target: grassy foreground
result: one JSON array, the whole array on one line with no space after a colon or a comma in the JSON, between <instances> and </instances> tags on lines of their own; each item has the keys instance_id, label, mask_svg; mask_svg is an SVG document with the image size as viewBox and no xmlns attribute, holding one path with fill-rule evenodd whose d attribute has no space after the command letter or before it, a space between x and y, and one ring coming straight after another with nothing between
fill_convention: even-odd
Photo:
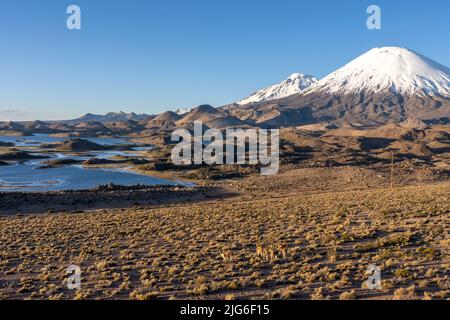
<instances>
[{"instance_id":1,"label":"grassy foreground","mask_svg":"<svg viewBox=\"0 0 450 320\"><path fill-rule=\"evenodd\" d=\"M444 299L449 297L449 239L448 234L450 184L444 182L440 184L360 191L331 192L306 195L292 195L254 199L240 198L153 208L140 208L97 210L87 213L0 217L0 298L74 299L160 299L261 298L328 299L382 298L415 299ZM68 290L66 286L66 269L72 263L82 268L82 285L80 290ZM382 290L366 289L367 268L371 263L381 268Z\"/></svg>"}]
</instances>

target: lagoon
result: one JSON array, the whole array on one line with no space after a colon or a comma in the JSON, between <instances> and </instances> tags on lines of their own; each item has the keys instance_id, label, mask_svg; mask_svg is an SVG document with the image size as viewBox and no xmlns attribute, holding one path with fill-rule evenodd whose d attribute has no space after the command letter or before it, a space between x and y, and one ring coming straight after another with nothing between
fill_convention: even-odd
<instances>
[{"instance_id":1,"label":"lagoon","mask_svg":"<svg viewBox=\"0 0 450 320\"><path fill-rule=\"evenodd\" d=\"M163 184L168 185L189 185L178 181L172 181L153 177L129 171L123 168L87 168L78 164L42 169L43 163L51 159L56 159L67 158L77 160L86 160L92 158L102 158L106 159L115 156L127 156L134 157L139 155L133 152L145 150L146 146L141 146L129 152L127 151L97 151L84 154L73 154L48 152L38 149L36 154L45 155L51 157L48 159L35 159L27 161L18 162L8 165L0 166L0 192L37 192L65 190L77 190L90 189L100 185L113 183L119 185L134 185L138 184L151 185ZM60 141L67 140L67 138L57 138L46 135L36 135L27 137L8 137L0 136L0 141L15 143L16 147L22 148L37 147L41 144L48 143L55 143ZM127 139L117 138L82 138L103 145L116 145L131 144Z\"/></svg>"}]
</instances>

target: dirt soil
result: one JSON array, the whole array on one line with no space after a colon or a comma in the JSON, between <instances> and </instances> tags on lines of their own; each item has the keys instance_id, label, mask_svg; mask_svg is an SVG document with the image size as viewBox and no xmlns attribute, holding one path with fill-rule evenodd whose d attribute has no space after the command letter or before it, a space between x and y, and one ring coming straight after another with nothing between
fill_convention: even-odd
<instances>
[{"instance_id":1,"label":"dirt soil","mask_svg":"<svg viewBox=\"0 0 450 320\"><path fill-rule=\"evenodd\" d=\"M0 217L0 298L5 299L236 299L260 298L267 299L447 299L449 295L449 211L450 183L446 172L434 167L414 168L396 166L392 189L389 166L355 166L307 168L285 165L277 176L263 177L256 174L209 183L209 187L188 195L148 198L144 195L132 205L127 201L112 199L106 206L102 197L89 204L62 204L49 195L42 195L41 210L16 210L21 213ZM68 290L66 269L69 265L79 265L82 271L81 290ZM366 284L369 264L381 268L381 289L369 289Z\"/></svg>"}]
</instances>

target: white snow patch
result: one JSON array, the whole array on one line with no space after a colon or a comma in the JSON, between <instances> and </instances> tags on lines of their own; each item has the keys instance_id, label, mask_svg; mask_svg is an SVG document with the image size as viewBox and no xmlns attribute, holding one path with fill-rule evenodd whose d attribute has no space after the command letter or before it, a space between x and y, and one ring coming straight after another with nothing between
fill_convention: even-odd
<instances>
[{"instance_id":1,"label":"white snow patch","mask_svg":"<svg viewBox=\"0 0 450 320\"><path fill-rule=\"evenodd\" d=\"M450 96L450 69L426 57L405 48L395 47L383 47L372 49L321 80L304 92L306 94L324 91L328 93L357 93L366 91L377 92L389 91L404 94L435 95Z\"/></svg>"},{"instance_id":2,"label":"white snow patch","mask_svg":"<svg viewBox=\"0 0 450 320\"><path fill-rule=\"evenodd\" d=\"M317 81L314 77L310 75L306 75L299 73L295 73L290 76L284 81L280 83L276 84L264 89L258 91L254 93L248 97L236 103L242 105L258 102L275 100L299 93L303 91Z\"/></svg>"}]
</instances>

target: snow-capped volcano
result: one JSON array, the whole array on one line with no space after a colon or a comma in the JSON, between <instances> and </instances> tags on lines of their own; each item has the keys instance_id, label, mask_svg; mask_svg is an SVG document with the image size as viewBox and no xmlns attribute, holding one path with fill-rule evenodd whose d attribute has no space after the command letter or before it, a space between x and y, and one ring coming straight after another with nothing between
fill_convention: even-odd
<instances>
[{"instance_id":1,"label":"snow-capped volcano","mask_svg":"<svg viewBox=\"0 0 450 320\"><path fill-rule=\"evenodd\" d=\"M227 109L235 115L247 121L251 119L259 123L269 124L273 127L280 126L296 126L305 124L326 122L339 125L343 123L372 126L394 122L400 123L413 117L426 123L450 121L450 72L449 68L411 50L398 47L383 47L370 50L319 81L302 90L292 85L296 75L282 83L261 91L240 102L242 105L230 105ZM286 87L295 89L286 93ZM276 99L276 101L261 102Z\"/></svg>"},{"instance_id":2,"label":"snow-capped volcano","mask_svg":"<svg viewBox=\"0 0 450 320\"><path fill-rule=\"evenodd\" d=\"M310 75L306 75L299 73L294 73L281 83L276 84L264 89L258 91L254 93L248 97L236 103L241 105L245 105L251 103L275 100L290 96L299 93L303 91L309 87L313 84L317 82L317 79Z\"/></svg>"},{"instance_id":3,"label":"snow-capped volcano","mask_svg":"<svg viewBox=\"0 0 450 320\"><path fill-rule=\"evenodd\" d=\"M404 95L438 95L450 97L450 69L432 60L406 48L394 47L383 47L381 48L375 48L360 56L343 67L332 73L318 82L307 90L307 94L315 92L338 93L351 93L370 92L374 93L389 92Z\"/></svg>"}]
</instances>

